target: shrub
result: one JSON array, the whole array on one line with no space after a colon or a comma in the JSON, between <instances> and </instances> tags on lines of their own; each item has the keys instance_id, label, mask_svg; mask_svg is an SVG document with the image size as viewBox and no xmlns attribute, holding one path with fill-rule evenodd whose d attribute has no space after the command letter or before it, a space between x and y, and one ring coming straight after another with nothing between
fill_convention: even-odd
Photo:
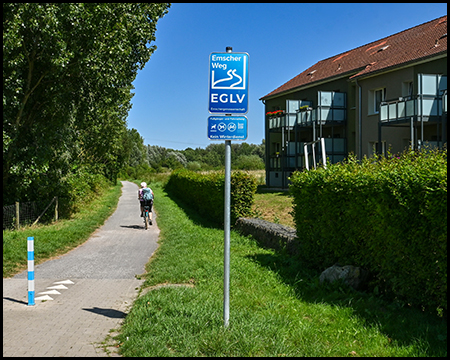
<instances>
[{"instance_id":1,"label":"shrub","mask_svg":"<svg viewBox=\"0 0 450 360\"><path fill-rule=\"evenodd\" d=\"M187 169L193 171L197 171L201 170L202 166L200 162L196 161L190 161L192 162L188 162L186 166Z\"/></svg>"},{"instance_id":2,"label":"shrub","mask_svg":"<svg viewBox=\"0 0 450 360\"><path fill-rule=\"evenodd\" d=\"M262 158L257 155L242 155L237 158L235 167L236 169L245 170L261 170L265 168L265 165L262 159Z\"/></svg>"},{"instance_id":3,"label":"shrub","mask_svg":"<svg viewBox=\"0 0 450 360\"><path fill-rule=\"evenodd\" d=\"M80 210L81 207L86 203L92 200L94 197L102 194L104 188L110 187L110 183L103 175L97 174L93 174L86 168L79 168L74 172L62 178L60 186L56 194L59 198L60 214L61 217L67 217L71 214Z\"/></svg>"},{"instance_id":4,"label":"shrub","mask_svg":"<svg viewBox=\"0 0 450 360\"><path fill-rule=\"evenodd\" d=\"M346 163L330 165L326 170L322 168L314 171L293 173L291 191L294 197L294 218L303 258L316 267L325 268L337 262L365 267L374 275L373 285L417 305L447 308L447 255L447 150L415 153L409 151L398 158L373 160L364 159L360 164L352 157Z\"/></svg>"}]
</instances>

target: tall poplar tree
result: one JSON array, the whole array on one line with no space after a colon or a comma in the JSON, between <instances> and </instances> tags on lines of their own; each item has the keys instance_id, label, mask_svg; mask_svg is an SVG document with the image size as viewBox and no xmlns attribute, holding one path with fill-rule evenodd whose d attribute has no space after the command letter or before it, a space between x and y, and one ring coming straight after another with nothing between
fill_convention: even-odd
<instances>
[{"instance_id":1,"label":"tall poplar tree","mask_svg":"<svg viewBox=\"0 0 450 360\"><path fill-rule=\"evenodd\" d=\"M54 191L62 177L81 166L114 179L124 160L122 154L123 138L126 134L126 118L131 105L133 82L139 70L143 68L157 47L151 44L155 39L157 21L168 12L170 4L127 3L3 3L3 203L8 204L17 199L25 200L32 186L35 194L40 186L40 191L50 193Z\"/></svg>"}]
</instances>

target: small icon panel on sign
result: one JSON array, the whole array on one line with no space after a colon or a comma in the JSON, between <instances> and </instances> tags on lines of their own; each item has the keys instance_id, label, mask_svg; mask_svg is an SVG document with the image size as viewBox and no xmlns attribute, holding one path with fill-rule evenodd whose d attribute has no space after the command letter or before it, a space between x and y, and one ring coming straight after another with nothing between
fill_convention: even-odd
<instances>
[{"instance_id":1,"label":"small icon panel on sign","mask_svg":"<svg viewBox=\"0 0 450 360\"><path fill-rule=\"evenodd\" d=\"M208 119L208 138L211 140L245 140L247 137L247 118L244 116L210 116Z\"/></svg>"}]
</instances>

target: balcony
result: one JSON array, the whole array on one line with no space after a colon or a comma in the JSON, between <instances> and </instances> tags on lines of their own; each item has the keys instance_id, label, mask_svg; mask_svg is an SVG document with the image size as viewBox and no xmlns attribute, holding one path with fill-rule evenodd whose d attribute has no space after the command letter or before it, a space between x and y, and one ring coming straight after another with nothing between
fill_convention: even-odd
<instances>
[{"instance_id":1,"label":"balcony","mask_svg":"<svg viewBox=\"0 0 450 360\"><path fill-rule=\"evenodd\" d=\"M297 124L300 126L312 126L313 124L322 125L333 123L338 123L346 121L347 117L346 110L346 93L318 91L318 105L315 109L309 106L305 106L297 110L298 117L297 118Z\"/></svg>"},{"instance_id":2,"label":"balcony","mask_svg":"<svg viewBox=\"0 0 450 360\"><path fill-rule=\"evenodd\" d=\"M268 123L269 130L284 129L288 128L291 129L297 126L306 127L310 127L314 124L319 125L346 121L347 117L346 110L346 93L322 91L318 91L317 107L312 108L312 101L298 100L287 100L286 105L286 110L281 114L276 114L272 116L268 113L269 118Z\"/></svg>"},{"instance_id":3,"label":"balcony","mask_svg":"<svg viewBox=\"0 0 450 360\"><path fill-rule=\"evenodd\" d=\"M436 118L441 116L447 112L447 96L445 91L445 96L435 96L419 95L387 101L380 104L380 120L382 123L397 122L408 120L420 121L427 122L434 117Z\"/></svg>"},{"instance_id":4,"label":"balcony","mask_svg":"<svg viewBox=\"0 0 450 360\"><path fill-rule=\"evenodd\" d=\"M268 119L268 126L269 130L276 130L287 129L285 128L291 129L297 125L297 110L302 107L312 105L312 102L308 101L296 100L286 100L286 110L280 110L267 113Z\"/></svg>"},{"instance_id":5,"label":"balcony","mask_svg":"<svg viewBox=\"0 0 450 360\"><path fill-rule=\"evenodd\" d=\"M418 74L417 84L418 94L387 101L380 103L380 109L379 113L381 124L409 121L419 121L424 122L433 121L439 121L442 117L442 115L447 113L447 76L436 74Z\"/></svg>"}]
</instances>

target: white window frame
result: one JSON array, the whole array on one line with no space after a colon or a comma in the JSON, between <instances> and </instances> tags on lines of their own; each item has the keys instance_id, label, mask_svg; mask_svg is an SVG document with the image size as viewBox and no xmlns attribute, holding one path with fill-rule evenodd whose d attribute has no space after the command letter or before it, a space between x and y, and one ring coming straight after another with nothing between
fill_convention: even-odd
<instances>
[{"instance_id":1,"label":"white window frame","mask_svg":"<svg viewBox=\"0 0 450 360\"><path fill-rule=\"evenodd\" d=\"M386 89L384 86L383 88L379 88L371 90L370 89L369 96L369 115L372 115L379 114L380 103L386 100ZM377 95L381 95L381 99L377 101Z\"/></svg>"},{"instance_id":2,"label":"white window frame","mask_svg":"<svg viewBox=\"0 0 450 360\"><path fill-rule=\"evenodd\" d=\"M402 96L407 98L411 98L413 94L414 89L413 86L413 81L411 80L409 81L407 81L403 82L402 91Z\"/></svg>"},{"instance_id":3,"label":"white window frame","mask_svg":"<svg viewBox=\"0 0 450 360\"><path fill-rule=\"evenodd\" d=\"M378 145L378 141L369 141L368 146L368 157L371 158L375 156L377 149ZM386 141L384 140L383 139L381 143L382 145L382 150L381 148L382 155L386 156Z\"/></svg>"}]
</instances>

